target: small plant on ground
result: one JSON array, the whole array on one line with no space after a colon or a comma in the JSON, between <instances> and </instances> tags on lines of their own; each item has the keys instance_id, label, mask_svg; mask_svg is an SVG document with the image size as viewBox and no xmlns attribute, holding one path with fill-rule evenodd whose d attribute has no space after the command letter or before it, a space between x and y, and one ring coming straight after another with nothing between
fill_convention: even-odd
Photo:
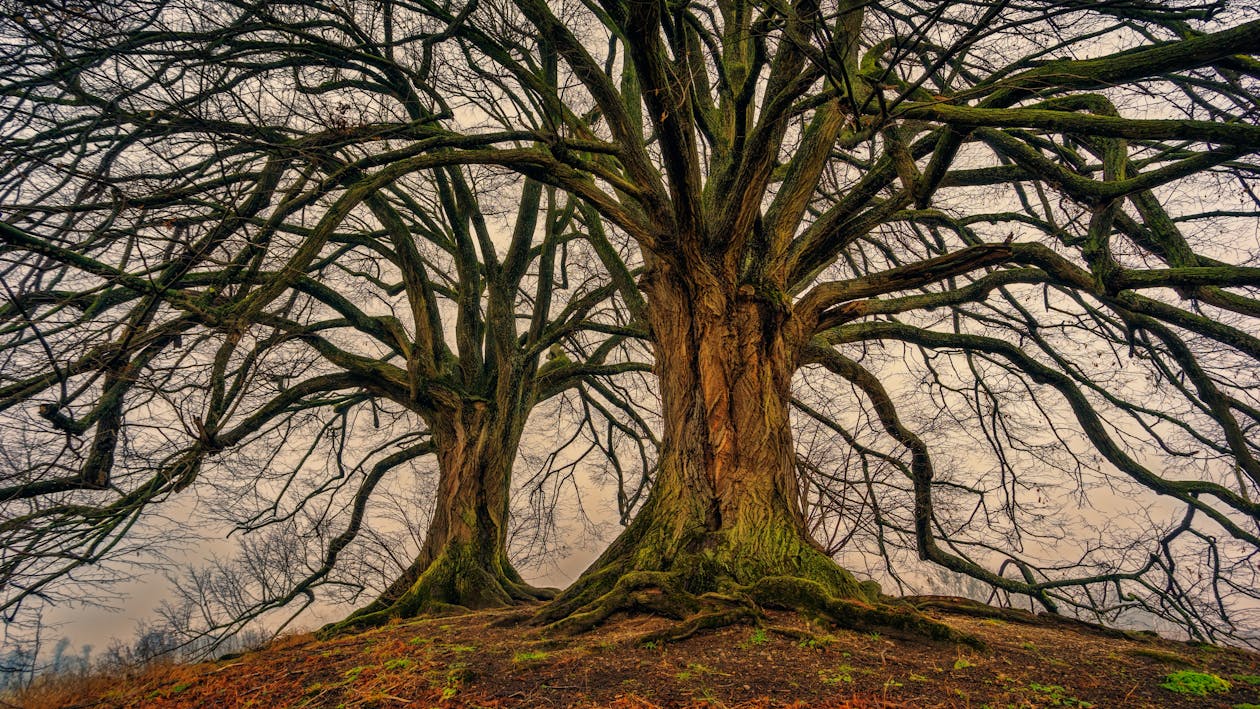
<instances>
[{"instance_id":1,"label":"small plant on ground","mask_svg":"<svg viewBox=\"0 0 1260 709\"><path fill-rule=\"evenodd\" d=\"M823 635L821 636L810 636L803 638L798 642L798 646L803 648L814 649L824 648L836 642L836 638L831 635Z\"/></svg>"},{"instance_id":2,"label":"small plant on ground","mask_svg":"<svg viewBox=\"0 0 1260 709\"><path fill-rule=\"evenodd\" d=\"M769 641L769 637L764 628L756 628L744 642L740 645L742 649L747 649L751 647L763 645Z\"/></svg>"},{"instance_id":3,"label":"small plant on ground","mask_svg":"<svg viewBox=\"0 0 1260 709\"><path fill-rule=\"evenodd\" d=\"M458 694L460 688L474 677L474 673L462 663L453 663L448 669L444 677L439 681L430 680L432 685L440 686L440 696L442 701L448 701Z\"/></svg>"},{"instance_id":4,"label":"small plant on ground","mask_svg":"<svg viewBox=\"0 0 1260 709\"><path fill-rule=\"evenodd\" d=\"M514 655L513 661L518 664L537 662L545 660L549 657L549 653L542 651L521 651Z\"/></svg>"},{"instance_id":5,"label":"small plant on ground","mask_svg":"<svg viewBox=\"0 0 1260 709\"><path fill-rule=\"evenodd\" d=\"M1050 706L1081 707L1086 709L1093 707L1092 703L1081 700L1074 696L1070 695L1064 687L1057 685L1044 685L1030 682L1027 686L1030 691L1036 694L1039 701Z\"/></svg>"},{"instance_id":6,"label":"small plant on ground","mask_svg":"<svg viewBox=\"0 0 1260 709\"><path fill-rule=\"evenodd\" d=\"M408 658L395 658L385 662L384 667L389 670L404 669L409 668L414 662Z\"/></svg>"},{"instance_id":7,"label":"small plant on ground","mask_svg":"<svg viewBox=\"0 0 1260 709\"><path fill-rule=\"evenodd\" d=\"M700 675L717 674L722 674L713 668L697 663L689 663L686 669L677 673L675 676L679 681L686 681Z\"/></svg>"},{"instance_id":8,"label":"small plant on ground","mask_svg":"<svg viewBox=\"0 0 1260 709\"><path fill-rule=\"evenodd\" d=\"M844 683L851 683L853 680L853 668L847 664L843 664L833 670L819 670L819 677L822 682L830 685Z\"/></svg>"},{"instance_id":9,"label":"small plant on ground","mask_svg":"<svg viewBox=\"0 0 1260 709\"><path fill-rule=\"evenodd\" d=\"M1182 670L1168 674L1165 682L1159 685L1163 688L1178 694L1201 696L1207 696L1212 693L1221 693L1229 691L1232 686L1230 682L1217 675L1193 670Z\"/></svg>"},{"instance_id":10,"label":"small plant on ground","mask_svg":"<svg viewBox=\"0 0 1260 709\"><path fill-rule=\"evenodd\" d=\"M968 659L964 657L960 657L956 659L953 665L953 670L959 670L969 668L975 665Z\"/></svg>"}]
</instances>

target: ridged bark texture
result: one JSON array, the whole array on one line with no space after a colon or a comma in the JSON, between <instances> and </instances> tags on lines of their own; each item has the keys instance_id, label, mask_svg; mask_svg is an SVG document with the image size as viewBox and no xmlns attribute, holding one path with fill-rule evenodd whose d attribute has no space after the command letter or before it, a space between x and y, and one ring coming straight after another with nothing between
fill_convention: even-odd
<instances>
[{"instance_id":1,"label":"ridged bark texture","mask_svg":"<svg viewBox=\"0 0 1260 709\"><path fill-rule=\"evenodd\" d=\"M439 465L439 480L434 512L422 549L413 564L380 597L336 626L336 630L370 627L393 619L453 610L492 608L535 601L552 596L549 591L528 586L512 566L506 551L511 471L521 433L520 425L496 415L495 407L483 401L462 401L459 406L432 421L432 434Z\"/></svg>"},{"instance_id":2,"label":"ridged bark texture","mask_svg":"<svg viewBox=\"0 0 1260 709\"><path fill-rule=\"evenodd\" d=\"M812 581L834 597L873 601L879 596L874 584L861 584L823 552L811 538L804 523L789 420L790 384L800 346L788 306L780 295L756 292L747 285L728 298L719 290L659 271L645 285L651 297L652 329L665 422L657 478L647 501L633 522L581 578L539 616L545 623L593 611L591 605L622 583L622 589L662 582L694 595L750 586L767 577L789 577Z\"/></svg>"}]
</instances>

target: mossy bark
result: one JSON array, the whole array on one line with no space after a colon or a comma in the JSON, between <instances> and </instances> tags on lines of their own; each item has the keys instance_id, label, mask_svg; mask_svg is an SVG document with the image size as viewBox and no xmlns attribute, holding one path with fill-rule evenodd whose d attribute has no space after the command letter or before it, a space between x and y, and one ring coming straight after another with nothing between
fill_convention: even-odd
<instances>
[{"instance_id":1,"label":"mossy bark","mask_svg":"<svg viewBox=\"0 0 1260 709\"><path fill-rule=\"evenodd\" d=\"M375 626L393 619L448 611L499 607L551 598L553 591L528 586L510 563L506 549L511 471L521 432L520 423L501 415L502 410L484 401L461 401L432 422L432 433L439 465L439 482L434 511L422 549L413 563L377 600L327 629L331 632Z\"/></svg>"},{"instance_id":2,"label":"mossy bark","mask_svg":"<svg viewBox=\"0 0 1260 709\"><path fill-rule=\"evenodd\" d=\"M874 602L879 591L858 581L821 550L808 533L803 516L789 420L790 384L806 327L791 320L790 309L780 298L745 285L731 293L704 284L702 278L667 273L662 266L643 283L648 293L664 417L664 430L655 487L635 520L582 577L540 614L540 620L578 631L600 620L608 609L633 606L679 616L687 604L661 601L662 594L644 594L635 587L653 585L691 597L749 587L765 577L788 577L813 582L829 596Z\"/></svg>"}]
</instances>

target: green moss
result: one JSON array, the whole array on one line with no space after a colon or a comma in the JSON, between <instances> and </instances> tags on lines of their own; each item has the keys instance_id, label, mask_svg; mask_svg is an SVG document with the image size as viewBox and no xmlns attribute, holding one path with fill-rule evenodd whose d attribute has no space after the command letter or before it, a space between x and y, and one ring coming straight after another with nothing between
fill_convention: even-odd
<instances>
[{"instance_id":1,"label":"green moss","mask_svg":"<svg viewBox=\"0 0 1260 709\"><path fill-rule=\"evenodd\" d=\"M847 664L843 664L833 670L819 670L819 679L825 684L832 685L844 683L853 683L854 668Z\"/></svg>"},{"instance_id":2,"label":"green moss","mask_svg":"<svg viewBox=\"0 0 1260 709\"><path fill-rule=\"evenodd\" d=\"M1232 686L1230 682L1217 675L1193 670L1180 670L1167 675L1165 682L1159 685L1163 688L1178 694L1198 696L1207 696L1212 693L1223 693L1229 691Z\"/></svg>"},{"instance_id":3,"label":"green moss","mask_svg":"<svg viewBox=\"0 0 1260 709\"><path fill-rule=\"evenodd\" d=\"M539 600L549 594L524 584L503 554L490 552L475 543L451 542L443 551L418 577L403 595L389 603L380 599L352 614L345 620L325 627L319 631L318 636L325 638L347 631L362 630L383 625L393 620L421 615L448 615L466 612L471 609L492 608Z\"/></svg>"},{"instance_id":4,"label":"green moss","mask_svg":"<svg viewBox=\"0 0 1260 709\"><path fill-rule=\"evenodd\" d=\"M1234 674L1230 676L1230 680L1237 683L1252 686L1260 686L1260 675L1252 674Z\"/></svg>"},{"instance_id":5,"label":"green moss","mask_svg":"<svg viewBox=\"0 0 1260 709\"><path fill-rule=\"evenodd\" d=\"M1190 660L1178 654L1171 652L1154 648L1136 648L1125 650L1128 654L1153 660L1167 664L1182 666L1188 666L1192 664Z\"/></svg>"},{"instance_id":6,"label":"green moss","mask_svg":"<svg viewBox=\"0 0 1260 709\"><path fill-rule=\"evenodd\" d=\"M542 651L522 651L516 653L513 658L513 662L519 664L526 664L544 661L549 658L549 653Z\"/></svg>"},{"instance_id":7,"label":"green moss","mask_svg":"<svg viewBox=\"0 0 1260 709\"><path fill-rule=\"evenodd\" d=\"M1029 683L1027 687L1039 704L1049 706L1077 707L1088 709L1094 705L1089 702L1081 700L1071 694L1061 685L1044 685L1037 683Z\"/></svg>"}]
</instances>

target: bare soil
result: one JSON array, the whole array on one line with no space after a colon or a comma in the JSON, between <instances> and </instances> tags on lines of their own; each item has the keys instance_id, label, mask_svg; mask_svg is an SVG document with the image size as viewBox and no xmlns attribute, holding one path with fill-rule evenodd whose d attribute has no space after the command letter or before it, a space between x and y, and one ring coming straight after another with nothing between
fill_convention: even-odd
<instances>
[{"instance_id":1,"label":"bare soil","mask_svg":"<svg viewBox=\"0 0 1260 709\"><path fill-rule=\"evenodd\" d=\"M309 635L289 637L242 656L199 664L150 667L130 677L90 677L67 682L51 680L5 702L22 707L433 707L968 707L997 709L1051 707L1197 707L1260 708L1260 654L1118 632L1082 624L1009 612L998 618L974 604L938 599L930 614L984 641L986 650L891 633L866 633L818 628L791 613L770 614L770 623L787 632L741 625L701 633L678 643L644 647L636 639L671 622L656 617L621 617L596 631L575 637L545 638L536 628L512 622L522 614L501 611L417 620L324 641ZM1230 689L1201 696L1165 689L1170 674L1188 670L1214 675L1228 683Z\"/></svg>"}]
</instances>

